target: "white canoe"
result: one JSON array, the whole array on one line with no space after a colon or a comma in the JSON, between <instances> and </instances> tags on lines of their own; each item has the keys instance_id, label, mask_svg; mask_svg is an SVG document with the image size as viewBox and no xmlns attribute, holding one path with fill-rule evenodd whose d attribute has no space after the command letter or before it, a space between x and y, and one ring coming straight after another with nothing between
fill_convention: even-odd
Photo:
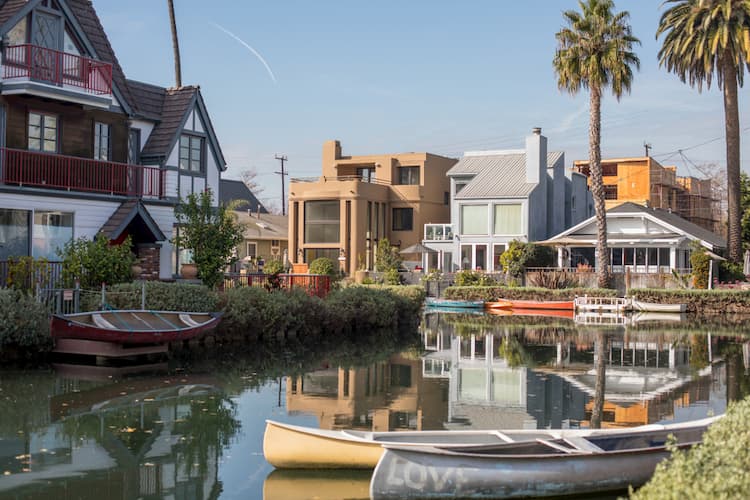
<instances>
[{"instance_id":1,"label":"white canoe","mask_svg":"<svg viewBox=\"0 0 750 500\"><path fill-rule=\"evenodd\" d=\"M595 435L616 435L630 432L635 428L594 430L590 429L541 430L482 430L373 432L349 430L326 430L293 425L267 420L263 445L264 456L268 462L276 468L291 469L373 469L384 452L383 445L390 444L408 447L430 446L444 448L464 448L468 446L490 446L539 440L574 439ZM642 431L664 429L662 425L653 424L639 427Z\"/></svg>"},{"instance_id":2,"label":"white canoe","mask_svg":"<svg viewBox=\"0 0 750 500\"><path fill-rule=\"evenodd\" d=\"M626 489L629 485L640 486L651 477L657 464L669 455L666 444L669 435L675 436L678 447L688 447L700 442L704 431L716 418L687 423L664 426L660 429L632 429L628 432L593 435L583 438L572 438L516 443L495 446L469 447L465 449L429 447L408 447L386 444L384 453L374 471L370 486L370 496L374 499L397 498L516 498L583 494Z\"/></svg>"},{"instance_id":3,"label":"white canoe","mask_svg":"<svg viewBox=\"0 0 750 500\"><path fill-rule=\"evenodd\" d=\"M670 313L682 313L686 312L687 308L686 304L674 304L652 303L640 301L631 298L630 305L630 309L634 311Z\"/></svg>"}]
</instances>

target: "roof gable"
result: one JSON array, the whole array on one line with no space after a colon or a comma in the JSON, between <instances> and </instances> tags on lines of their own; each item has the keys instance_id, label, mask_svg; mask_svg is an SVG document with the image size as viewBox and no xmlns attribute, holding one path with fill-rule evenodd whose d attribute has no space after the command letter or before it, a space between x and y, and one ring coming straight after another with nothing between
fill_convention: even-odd
<instances>
[{"instance_id":1,"label":"roof gable","mask_svg":"<svg viewBox=\"0 0 750 500\"><path fill-rule=\"evenodd\" d=\"M219 186L219 198L221 203L225 205L234 200L238 200L245 202L236 209L246 211L248 210L254 213L268 214L268 211L245 184L245 183L239 180L221 179Z\"/></svg>"}]
</instances>

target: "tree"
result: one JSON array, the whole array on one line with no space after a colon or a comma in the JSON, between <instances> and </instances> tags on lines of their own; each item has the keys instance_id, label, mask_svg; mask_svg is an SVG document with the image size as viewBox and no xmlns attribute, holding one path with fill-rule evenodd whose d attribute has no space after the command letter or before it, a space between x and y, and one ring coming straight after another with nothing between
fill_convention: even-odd
<instances>
[{"instance_id":1,"label":"tree","mask_svg":"<svg viewBox=\"0 0 750 500\"><path fill-rule=\"evenodd\" d=\"M607 240L605 200L601 164L601 100L604 89L609 86L618 102L624 92L630 92L633 75L632 67L640 68L640 61L633 51L633 46L641 42L632 35L631 27L628 23L629 14L626 10L615 14L613 0L579 0L580 11L564 11L563 16L568 25L556 34L558 45L553 62L558 79L558 87L575 95L582 89L589 89L590 109L589 138L589 165L597 225L597 270L599 287L609 286L609 268L610 262Z\"/></svg>"},{"instance_id":2,"label":"tree","mask_svg":"<svg viewBox=\"0 0 750 500\"><path fill-rule=\"evenodd\" d=\"M722 87L724 102L727 175L728 227L728 256L731 261L740 262L742 257L740 219L740 138L738 100L738 85L742 87L744 72L750 53L750 3L745 0L668 0L664 3L674 4L662 14L655 37L664 36L663 44L658 54L660 65L665 67L700 92L704 83L710 89L715 73L718 85Z\"/></svg>"},{"instance_id":3,"label":"tree","mask_svg":"<svg viewBox=\"0 0 750 500\"><path fill-rule=\"evenodd\" d=\"M242 181L246 186L256 197L260 199L260 194L264 191L264 187L260 186L256 178L258 175L257 170L253 167L241 172L241 177Z\"/></svg>"},{"instance_id":4,"label":"tree","mask_svg":"<svg viewBox=\"0 0 750 500\"><path fill-rule=\"evenodd\" d=\"M235 204L221 205L217 207L212 206L213 195L210 189L203 192L190 194L186 200L182 200L175 206L175 215L179 226L177 235L172 242L179 247L193 250L193 258L198 270L198 276L208 287L214 287L222 280L224 268L232 263L235 258L235 249L244 239L244 226L238 221L234 212Z\"/></svg>"},{"instance_id":5,"label":"tree","mask_svg":"<svg viewBox=\"0 0 750 500\"><path fill-rule=\"evenodd\" d=\"M110 285L132 281L132 266L136 261L135 255L131 252L132 243L129 235L121 245L112 245L107 237L103 233L98 233L93 240L82 237L67 242L61 252L62 260L62 279L66 287L73 287L77 280L82 289L96 289L103 283Z\"/></svg>"},{"instance_id":6,"label":"tree","mask_svg":"<svg viewBox=\"0 0 750 500\"><path fill-rule=\"evenodd\" d=\"M175 84L178 89L182 86L181 73L181 63L178 38L175 15L173 0L167 0L170 21L175 69Z\"/></svg>"},{"instance_id":7,"label":"tree","mask_svg":"<svg viewBox=\"0 0 750 500\"><path fill-rule=\"evenodd\" d=\"M742 217L741 221L743 246L750 247L750 176L743 172L740 179L741 191L741 209Z\"/></svg>"},{"instance_id":8,"label":"tree","mask_svg":"<svg viewBox=\"0 0 750 500\"><path fill-rule=\"evenodd\" d=\"M397 248L391 245L387 238L383 238L378 242L376 250L375 262L376 272L387 272L393 270L397 271L401 264L402 260Z\"/></svg>"}]
</instances>

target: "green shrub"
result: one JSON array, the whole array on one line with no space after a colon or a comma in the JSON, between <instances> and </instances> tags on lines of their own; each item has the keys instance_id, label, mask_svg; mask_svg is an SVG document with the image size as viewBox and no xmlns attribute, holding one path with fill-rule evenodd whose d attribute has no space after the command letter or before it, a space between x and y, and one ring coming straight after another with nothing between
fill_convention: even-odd
<instances>
[{"instance_id":1,"label":"green shrub","mask_svg":"<svg viewBox=\"0 0 750 500\"><path fill-rule=\"evenodd\" d=\"M463 270L456 273L454 279L456 286L492 286L498 284L496 280L482 272L480 272L469 270Z\"/></svg>"},{"instance_id":2,"label":"green shrub","mask_svg":"<svg viewBox=\"0 0 750 500\"><path fill-rule=\"evenodd\" d=\"M386 272L392 269L397 269L401 266L402 260L397 248L391 245L388 239L384 238L378 242L376 251L375 264L376 270L379 272Z\"/></svg>"},{"instance_id":3,"label":"green shrub","mask_svg":"<svg viewBox=\"0 0 750 500\"><path fill-rule=\"evenodd\" d=\"M84 236L66 243L62 253L62 275L64 286L72 288L78 280L82 289L99 289L102 283L110 285L132 281L132 266L135 262L135 257L131 250L131 240L128 236L121 245L110 245L109 239L100 232L92 241Z\"/></svg>"},{"instance_id":4,"label":"green shrub","mask_svg":"<svg viewBox=\"0 0 750 500\"><path fill-rule=\"evenodd\" d=\"M495 301L500 299L519 300L571 300L578 296L588 295L593 296L605 296L612 297L617 296L617 291L610 289L583 288L553 289L525 287L490 286L486 287L462 287L454 286L446 289L444 296L449 299L464 300L474 300Z\"/></svg>"},{"instance_id":5,"label":"green shrub","mask_svg":"<svg viewBox=\"0 0 750 500\"><path fill-rule=\"evenodd\" d=\"M314 274L325 275L333 277L337 274L336 267L334 263L331 259L325 257L321 257L312 261L309 267L309 273Z\"/></svg>"},{"instance_id":6,"label":"green shrub","mask_svg":"<svg viewBox=\"0 0 750 500\"><path fill-rule=\"evenodd\" d=\"M743 270L743 264L729 261L719 261L719 274L718 278L720 282L726 282L724 283L739 281L745 281L746 279Z\"/></svg>"},{"instance_id":7,"label":"green shrub","mask_svg":"<svg viewBox=\"0 0 750 500\"><path fill-rule=\"evenodd\" d=\"M142 283L123 283L108 288L105 294L105 298L108 305L116 309L140 309L142 286L145 286L146 298L146 309L168 311L210 312L219 310L219 298L218 294L205 286L179 283L146 282ZM100 306L101 296L97 293L82 295L82 308L89 310L98 310Z\"/></svg>"},{"instance_id":8,"label":"green shrub","mask_svg":"<svg viewBox=\"0 0 750 500\"><path fill-rule=\"evenodd\" d=\"M28 294L16 290L0 289L0 352L11 346L24 347L32 351L41 352L51 350L52 344L49 327L49 316L45 307Z\"/></svg>"},{"instance_id":9,"label":"green shrub","mask_svg":"<svg viewBox=\"0 0 750 500\"><path fill-rule=\"evenodd\" d=\"M702 444L687 451L673 450L671 458L659 464L653 477L647 484L630 497L636 499L685 499L746 498L750 487L750 428L747 424L750 419L750 398L730 405L725 416L711 427L704 435Z\"/></svg>"},{"instance_id":10,"label":"green shrub","mask_svg":"<svg viewBox=\"0 0 750 500\"><path fill-rule=\"evenodd\" d=\"M398 269L388 269L384 274L384 280L385 284L390 285L397 285L401 284L401 277L399 273Z\"/></svg>"},{"instance_id":11,"label":"green shrub","mask_svg":"<svg viewBox=\"0 0 750 500\"><path fill-rule=\"evenodd\" d=\"M711 264L711 259L707 253L705 248L697 242L693 242L691 245L691 253L690 260L692 268L693 282L695 289L708 289L709 272L709 268Z\"/></svg>"},{"instance_id":12,"label":"green shrub","mask_svg":"<svg viewBox=\"0 0 750 500\"><path fill-rule=\"evenodd\" d=\"M263 270L265 274L279 274L284 272L284 263L280 260L272 260L265 263Z\"/></svg>"},{"instance_id":13,"label":"green shrub","mask_svg":"<svg viewBox=\"0 0 750 500\"><path fill-rule=\"evenodd\" d=\"M362 333L374 329L395 329L398 325L398 312L396 296L386 290L372 287L352 286L331 292L325 300L327 312L327 331L342 334Z\"/></svg>"},{"instance_id":14,"label":"green shrub","mask_svg":"<svg viewBox=\"0 0 750 500\"><path fill-rule=\"evenodd\" d=\"M545 271L543 272L533 272L527 273L527 284L534 287L556 289L572 288L578 286L580 281L577 273L562 271Z\"/></svg>"},{"instance_id":15,"label":"green shrub","mask_svg":"<svg viewBox=\"0 0 750 500\"><path fill-rule=\"evenodd\" d=\"M522 242L518 240L514 240L509 243L507 250L500 255L500 262L505 273L516 279L520 278L527 267L546 267L552 265L554 261L554 255L552 249L549 247Z\"/></svg>"},{"instance_id":16,"label":"green shrub","mask_svg":"<svg viewBox=\"0 0 750 500\"><path fill-rule=\"evenodd\" d=\"M42 288L48 288L52 283L52 268L47 260L43 258L36 260L32 257L28 256L14 258L12 256L8 261L8 274L6 282L7 287L30 294L35 293L37 284Z\"/></svg>"}]
</instances>

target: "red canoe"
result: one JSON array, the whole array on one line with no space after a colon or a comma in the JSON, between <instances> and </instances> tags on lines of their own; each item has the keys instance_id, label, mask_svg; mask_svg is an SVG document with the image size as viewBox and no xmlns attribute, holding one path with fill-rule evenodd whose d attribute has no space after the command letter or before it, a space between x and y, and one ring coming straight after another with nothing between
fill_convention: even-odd
<instances>
[{"instance_id":1,"label":"red canoe","mask_svg":"<svg viewBox=\"0 0 750 500\"><path fill-rule=\"evenodd\" d=\"M114 310L112 311L98 311L66 315L53 315L51 322L51 336L57 339L75 339L94 340L122 344L153 344L190 339L214 329L220 320L221 313L208 313L132 310Z\"/></svg>"},{"instance_id":2,"label":"red canoe","mask_svg":"<svg viewBox=\"0 0 750 500\"><path fill-rule=\"evenodd\" d=\"M566 301L545 301L523 300L511 300L512 308L515 309L532 309L555 310L565 310L574 311L574 300Z\"/></svg>"}]
</instances>

